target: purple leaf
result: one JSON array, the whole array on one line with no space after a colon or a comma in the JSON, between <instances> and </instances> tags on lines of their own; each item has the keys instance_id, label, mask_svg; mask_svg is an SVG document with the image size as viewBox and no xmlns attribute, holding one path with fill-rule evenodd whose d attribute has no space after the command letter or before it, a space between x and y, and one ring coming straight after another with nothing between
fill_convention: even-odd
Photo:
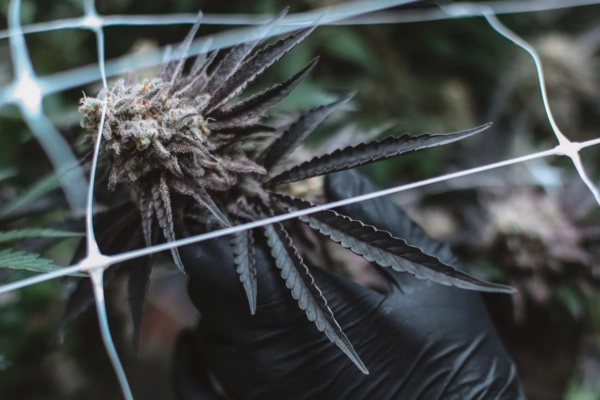
<instances>
[{"instance_id":1,"label":"purple leaf","mask_svg":"<svg viewBox=\"0 0 600 400\"><path fill-rule=\"evenodd\" d=\"M313 109L301 117L270 146L266 154L263 164L267 170L272 170L280 161L284 160L327 118L339 107L348 102L356 93L351 93L343 98L330 104Z\"/></svg>"},{"instance_id":2,"label":"purple leaf","mask_svg":"<svg viewBox=\"0 0 600 400\"><path fill-rule=\"evenodd\" d=\"M222 162L223 167L227 170L243 174L252 174L265 175L267 171L266 172L265 168L244 156L240 154L235 161L231 160L227 160Z\"/></svg>"},{"instance_id":3,"label":"purple leaf","mask_svg":"<svg viewBox=\"0 0 600 400\"><path fill-rule=\"evenodd\" d=\"M207 108L209 112L208 116L212 116L210 113L237 95L269 67L274 63L280 59L311 33L316 27L310 27L301 30L279 41L260 50L242 64L238 70L231 76L219 87L212 97Z\"/></svg>"},{"instance_id":4,"label":"purple leaf","mask_svg":"<svg viewBox=\"0 0 600 400\"><path fill-rule=\"evenodd\" d=\"M256 270L255 265L252 229L247 231L243 231L233 235L231 242L234 254L234 261L236 266L236 270L239 275L239 279L242 284L248 298L250 309L252 315L256 314L257 292Z\"/></svg>"},{"instance_id":5,"label":"purple leaf","mask_svg":"<svg viewBox=\"0 0 600 400\"><path fill-rule=\"evenodd\" d=\"M322 293L315 283L314 279L293 245L289 236L281 224L265 225L265 235L277 266L281 271L281 276L285 279L287 287L291 290L293 298L298 301L299 307L305 311L309 320L315 322L318 330L322 332L348 356L363 373L368 374L367 369L338 324Z\"/></svg>"},{"instance_id":6,"label":"purple leaf","mask_svg":"<svg viewBox=\"0 0 600 400\"><path fill-rule=\"evenodd\" d=\"M170 242L175 241L175 237L173 219L170 196L169 189L164 174L161 175L159 184L153 185L151 189L152 197L152 202L160 228L162 228L164 237ZM181 271L185 273L184 267L179 255L177 248L173 248L171 251L175 264Z\"/></svg>"},{"instance_id":7,"label":"purple leaf","mask_svg":"<svg viewBox=\"0 0 600 400\"><path fill-rule=\"evenodd\" d=\"M207 93L212 95L225 81L228 78L236 71L246 57L253 49L256 45L258 41L252 41L250 42L242 43L232 48L217 66L211 75L204 90Z\"/></svg>"},{"instance_id":8,"label":"purple leaf","mask_svg":"<svg viewBox=\"0 0 600 400\"><path fill-rule=\"evenodd\" d=\"M308 65L289 79L249 98L226 109L217 111L211 114L211 118L218 120L210 123L210 128L222 129L228 127L235 126L262 116L264 112L278 103L290 93L310 72L314 67L318 61L318 57L311 61Z\"/></svg>"},{"instance_id":9,"label":"purple leaf","mask_svg":"<svg viewBox=\"0 0 600 400\"><path fill-rule=\"evenodd\" d=\"M514 289L501 285L481 281L450 266L445 264L437 258L425 253L417 247L412 246L402 239L394 237L390 233L330 210L299 217L303 222L307 223L314 229L369 261L384 267L390 267L397 272L407 272L421 279L425 279L446 285L459 287L465 289L489 292L514 293ZM280 194L272 195L290 211L309 208L313 205L303 200Z\"/></svg>"},{"instance_id":10,"label":"purple leaf","mask_svg":"<svg viewBox=\"0 0 600 400\"><path fill-rule=\"evenodd\" d=\"M471 129L448 134L426 134L412 137L408 135L397 137L389 137L381 141L375 141L334 151L333 153L314 158L290 169L270 179L268 183L272 185L293 182L334 172L350 169L392 157L420 150L451 143L484 131L490 127L491 123Z\"/></svg>"},{"instance_id":11,"label":"purple leaf","mask_svg":"<svg viewBox=\"0 0 600 400\"><path fill-rule=\"evenodd\" d=\"M215 91L221 87L225 80L229 78L232 74L236 72L239 67L247 56L262 39L270 29L286 15L289 10L285 9L269 23L262 26L258 27L260 31L258 39L239 44L231 49L215 69L212 73L205 89L206 93L213 95Z\"/></svg>"},{"instance_id":12,"label":"purple leaf","mask_svg":"<svg viewBox=\"0 0 600 400\"><path fill-rule=\"evenodd\" d=\"M224 226L231 226L227 218L219 209L205 189L198 186L191 187L182 181L174 180L171 182L172 188L181 194L192 197L199 205L209 210L218 221Z\"/></svg>"},{"instance_id":13,"label":"purple leaf","mask_svg":"<svg viewBox=\"0 0 600 400\"><path fill-rule=\"evenodd\" d=\"M182 43L164 69L164 73L160 76L165 84L168 82L170 87L172 87L177 78L180 76L187 58L187 53L190 45L200 25L202 17L202 13L199 13L196 21L188 34Z\"/></svg>"},{"instance_id":14,"label":"purple leaf","mask_svg":"<svg viewBox=\"0 0 600 400\"><path fill-rule=\"evenodd\" d=\"M152 227L153 221L154 211L151 199L144 193L140 191L138 195L138 205L140 209L142 222L142 229L146 246L152 246Z\"/></svg>"},{"instance_id":15,"label":"purple leaf","mask_svg":"<svg viewBox=\"0 0 600 400\"><path fill-rule=\"evenodd\" d=\"M233 133L243 135L248 135L261 132L273 132L277 130L266 125L256 124L249 124L247 125L238 125L227 128L218 129L214 128L211 129L211 133L217 133L222 134Z\"/></svg>"}]
</instances>

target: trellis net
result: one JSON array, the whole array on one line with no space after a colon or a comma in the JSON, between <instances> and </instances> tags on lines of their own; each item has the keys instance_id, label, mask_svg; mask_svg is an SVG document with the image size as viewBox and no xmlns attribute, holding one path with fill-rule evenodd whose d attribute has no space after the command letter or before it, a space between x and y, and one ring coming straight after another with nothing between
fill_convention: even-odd
<instances>
[{"instance_id":1,"label":"trellis net","mask_svg":"<svg viewBox=\"0 0 600 400\"><path fill-rule=\"evenodd\" d=\"M527 52L533 59L546 117L558 144L551 148L510 159L456 172L290 213L163 244L112 256L103 255L96 244L92 220L94 209L93 191L99 146L102 138L98 133L90 177L86 176L68 143L46 115L42 106L44 97L100 80L106 89L110 77L122 75L132 70L157 66L171 55L166 48L105 61L104 28L117 25L146 26L191 24L197 20L197 14L180 14L155 16L131 15L98 15L93 0L83 0L81 17L21 26L21 0L12 0L9 5L8 30L0 32L0 40L8 41L11 50L14 80L0 89L0 107L11 104L17 106L23 119L50 159L73 214L86 216L87 256L78 264L0 286L0 294L52 279L79 272L87 273L93 284L96 306L104 343L116 373L125 399L133 398L122 366L110 335L104 301L103 273L110 265L177 247L337 207L430 185L507 166L553 156L565 156L569 158L580 177L600 205L600 194L584 168L580 156L581 149L600 144L600 137L582 142L571 141L560 130L554 120L548 99L542 63L534 48L498 21L497 14L514 13L593 5L597 1L550 1L467 3L457 3L414 10L388 10L392 8L416 2L412 0L368 1L344 3L306 13L286 15L267 35L273 36L311 25L354 25L391 24L459 18L483 18L489 23L490 28ZM39 77L35 72L27 50L25 34L80 28L94 33L97 45L97 64ZM247 25L251 27L233 29L220 33L196 38L190 48L189 55L212 50L226 48L264 34L251 26L267 22L272 17L257 15L202 15L202 25ZM102 131L103 120L98 128L98 132ZM7 136L11 132L0 132Z\"/></svg>"}]
</instances>

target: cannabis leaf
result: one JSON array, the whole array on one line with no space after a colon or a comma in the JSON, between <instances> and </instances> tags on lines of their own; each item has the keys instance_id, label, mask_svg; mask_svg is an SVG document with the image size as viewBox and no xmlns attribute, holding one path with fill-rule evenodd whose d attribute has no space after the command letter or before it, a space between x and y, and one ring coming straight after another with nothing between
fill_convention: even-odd
<instances>
[{"instance_id":1,"label":"cannabis leaf","mask_svg":"<svg viewBox=\"0 0 600 400\"><path fill-rule=\"evenodd\" d=\"M7 268L25 270L43 273L52 272L64 268L55 264L52 260L41 257L39 254L29 253L22 251L15 251L11 249L0 250L0 268ZM73 273L69 276L85 277L86 275L82 273Z\"/></svg>"},{"instance_id":2,"label":"cannabis leaf","mask_svg":"<svg viewBox=\"0 0 600 400\"><path fill-rule=\"evenodd\" d=\"M231 107L211 114L212 117L220 121L210 125L220 129L239 125L247 121L251 121L260 116L268 109L278 103L290 93L310 72L314 67L318 61L318 57L314 59L305 67L291 78L243 101Z\"/></svg>"},{"instance_id":3,"label":"cannabis leaf","mask_svg":"<svg viewBox=\"0 0 600 400\"><path fill-rule=\"evenodd\" d=\"M12 249L0 249L0 268L20 269L35 272L49 272L64 268L57 265L50 259L43 258L38 254L21 251L15 251ZM32 238L64 238L79 237L84 236L80 233L48 229L24 229L22 230L15 230L0 232L0 243L8 243L20 240ZM86 274L80 273L72 273L71 276L87 276Z\"/></svg>"},{"instance_id":4,"label":"cannabis leaf","mask_svg":"<svg viewBox=\"0 0 600 400\"><path fill-rule=\"evenodd\" d=\"M289 129L282 134L268 149L263 164L267 170L272 170L280 161L284 160L327 118L337 109L349 101L356 93L351 93L343 98L330 104L313 109L301 117L291 125Z\"/></svg>"},{"instance_id":5,"label":"cannabis leaf","mask_svg":"<svg viewBox=\"0 0 600 400\"><path fill-rule=\"evenodd\" d=\"M169 241L175 241L175 235L173 225L173 220L169 189L164 176L162 174L159 183L152 186L151 190L152 194L152 203L157 219L165 237ZM184 267L179 256L177 248L173 248L171 251L176 266L184 273Z\"/></svg>"},{"instance_id":6,"label":"cannabis leaf","mask_svg":"<svg viewBox=\"0 0 600 400\"><path fill-rule=\"evenodd\" d=\"M313 31L316 26L303 29L259 51L253 56L244 62L223 84L213 95L207 107L209 118L212 111L221 106L229 100L237 95L269 67L297 45Z\"/></svg>"},{"instance_id":7,"label":"cannabis leaf","mask_svg":"<svg viewBox=\"0 0 600 400\"><path fill-rule=\"evenodd\" d=\"M231 241L234 254L234 261L237 268L236 270L239 275L240 282L242 283L249 302L251 314L254 315L256 311L257 295L256 269L254 265L254 251L252 230L243 231L233 235Z\"/></svg>"},{"instance_id":8,"label":"cannabis leaf","mask_svg":"<svg viewBox=\"0 0 600 400\"><path fill-rule=\"evenodd\" d=\"M184 66L189 48L194 37L198 30L203 13L199 13L196 21L188 33L186 37L174 55L171 61L168 62L164 68L162 78L165 80L170 81L169 93L173 90L175 81L180 75Z\"/></svg>"},{"instance_id":9,"label":"cannabis leaf","mask_svg":"<svg viewBox=\"0 0 600 400\"><path fill-rule=\"evenodd\" d=\"M82 233L48 229L23 229L21 230L13 230L4 232L0 232L0 243L7 243L24 239L35 238L63 238L82 237L83 235Z\"/></svg>"},{"instance_id":10,"label":"cannabis leaf","mask_svg":"<svg viewBox=\"0 0 600 400\"><path fill-rule=\"evenodd\" d=\"M275 24L285 17L289 9L286 8L270 22L264 25L258 35L258 39L249 41L239 44L232 48L214 70L213 70L206 88L206 92L212 94L223 85L223 84L240 66L244 60Z\"/></svg>"},{"instance_id":11,"label":"cannabis leaf","mask_svg":"<svg viewBox=\"0 0 600 400\"><path fill-rule=\"evenodd\" d=\"M340 214L331 210L327 210L299 217L302 221L307 223L314 229L369 261L374 262L383 267L390 267L397 272L407 272L420 279L426 279L449 286L455 286L465 289L489 292L508 293L513 293L514 289L505 286L483 282L444 263L437 258L424 252L417 247L412 246L403 239L397 238L387 232ZM290 211L309 208L312 204L303 200L284 195L273 195Z\"/></svg>"},{"instance_id":12,"label":"cannabis leaf","mask_svg":"<svg viewBox=\"0 0 600 400\"><path fill-rule=\"evenodd\" d=\"M309 320L315 322L318 330L325 333L329 340L336 344L354 363L363 373L368 374L368 370L365 366L335 319L331 310L309 271L293 245L289 236L281 224L265 226L265 235L277 266L281 271L281 275L286 282L286 286L291 290L292 296L297 301L300 308L305 311Z\"/></svg>"},{"instance_id":13,"label":"cannabis leaf","mask_svg":"<svg viewBox=\"0 0 600 400\"><path fill-rule=\"evenodd\" d=\"M427 134L412 137L408 135L397 137L389 137L381 141L377 141L337 150L330 154L314 158L290 169L270 179L267 183L272 185L292 182L353 168L407 153L451 143L479 133L489 128L491 123L467 130L448 134L437 134L433 135Z\"/></svg>"},{"instance_id":14,"label":"cannabis leaf","mask_svg":"<svg viewBox=\"0 0 600 400\"><path fill-rule=\"evenodd\" d=\"M35 182L32 187L31 187L10 203L4 206L0 212L0 218L7 216L15 211L29 206L34 202L60 186L60 182L55 174L51 174Z\"/></svg>"}]
</instances>

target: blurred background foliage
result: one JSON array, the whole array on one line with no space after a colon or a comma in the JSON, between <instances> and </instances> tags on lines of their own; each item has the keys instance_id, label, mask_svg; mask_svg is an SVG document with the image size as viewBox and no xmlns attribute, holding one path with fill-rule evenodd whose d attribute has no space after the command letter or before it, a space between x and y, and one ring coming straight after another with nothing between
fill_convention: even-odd
<instances>
[{"instance_id":1,"label":"blurred background foliage","mask_svg":"<svg viewBox=\"0 0 600 400\"><path fill-rule=\"evenodd\" d=\"M287 78L318 54L322 58L310 77L272 113L274 124L289 122L300 110L323 104L349 91L359 91L349 107L331 118L296 155L298 160L311 154L385 136L391 126L395 133L451 132L494 121L493 129L467 141L364 167L363 172L384 188L554 147L556 143L544 114L533 64L525 53L494 32L481 17L421 23L321 27L254 84L251 92ZM478 276L511 284L520 290L516 296L484 296L495 323L516 363L530 400L577 400L600 399L600 212L588 190L581 184L569 160L554 158L466 177L401 193L393 197L434 236L447 241ZM100 340L94 310L89 310L71 326L62 346L54 336L72 277L0 295L0 399L97 399L118 396L116 382ZM600 36L600 5L499 17L503 22L537 48L545 64L548 92L558 125L570 139L580 141L597 137L600 114L599 70ZM170 354L179 330L194 325L198 317L185 297L185 278L164 267L154 275L145 316L140 354L135 357L129 344L131 327L124 303L123 281L116 277L107 292L111 326L137 399L173 399L169 380ZM82 231L81 220L72 219L46 156L14 107L0 108L0 230L47 227ZM164 14L185 12L275 14L289 4L291 13L339 3L331 0L263 1L166 0L160 1L96 0L100 14ZM95 35L85 30L66 30L27 35L26 40L36 73L44 76L97 62ZM106 59L182 41L190 26L160 27L106 27ZM93 95L98 92L98 83L45 97L44 110L80 156L90 148L82 139L77 108L82 90ZM23 24L81 16L80 0L22 1ZM78 241L74 239L31 239L17 242L14 248L43 254L60 265L68 265ZM7 40L0 40L0 86L9 83L13 76ZM583 150L583 162L597 182L600 146ZM29 272L0 269L0 283L27 277ZM5 29L8 0L0 0L0 29ZM233 27L202 26L200 36ZM427 7L433 3L423 2L403 9Z\"/></svg>"}]
</instances>

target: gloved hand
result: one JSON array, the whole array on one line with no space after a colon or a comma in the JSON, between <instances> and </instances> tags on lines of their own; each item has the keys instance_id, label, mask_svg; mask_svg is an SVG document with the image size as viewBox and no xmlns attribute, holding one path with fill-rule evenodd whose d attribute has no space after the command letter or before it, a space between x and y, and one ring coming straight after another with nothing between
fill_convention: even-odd
<instances>
[{"instance_id":1,"label":"gloved hand","mask_svg":"<svg viewBox=\"0 0 600 400\"><path fill-rule=\"evenodd\" d=\"M262 234L255 234L258 293L256 316L250 315L246 296L238 280L228 237L181 248L180 253L190 277L189 294L202 316L197 331L183 335L178 347L175 366L176 385L182 400L219 398L210 388L207 369L232 399L522 399L514 365L505 351L491 323L478 293L418 279L409 274L380 269L392 287L388 294L380 293L318 268L310 269L339 323L370 372L366 376L308 320L291 295L269 255ZM400 209L387 199L380 198L336 210L405 239L449 264L464 270L445 245L433 240ZM326 177L327 197L332 201L374 191L374 187L357 172L347 171Z\"/></svg>"}]
</instances>

